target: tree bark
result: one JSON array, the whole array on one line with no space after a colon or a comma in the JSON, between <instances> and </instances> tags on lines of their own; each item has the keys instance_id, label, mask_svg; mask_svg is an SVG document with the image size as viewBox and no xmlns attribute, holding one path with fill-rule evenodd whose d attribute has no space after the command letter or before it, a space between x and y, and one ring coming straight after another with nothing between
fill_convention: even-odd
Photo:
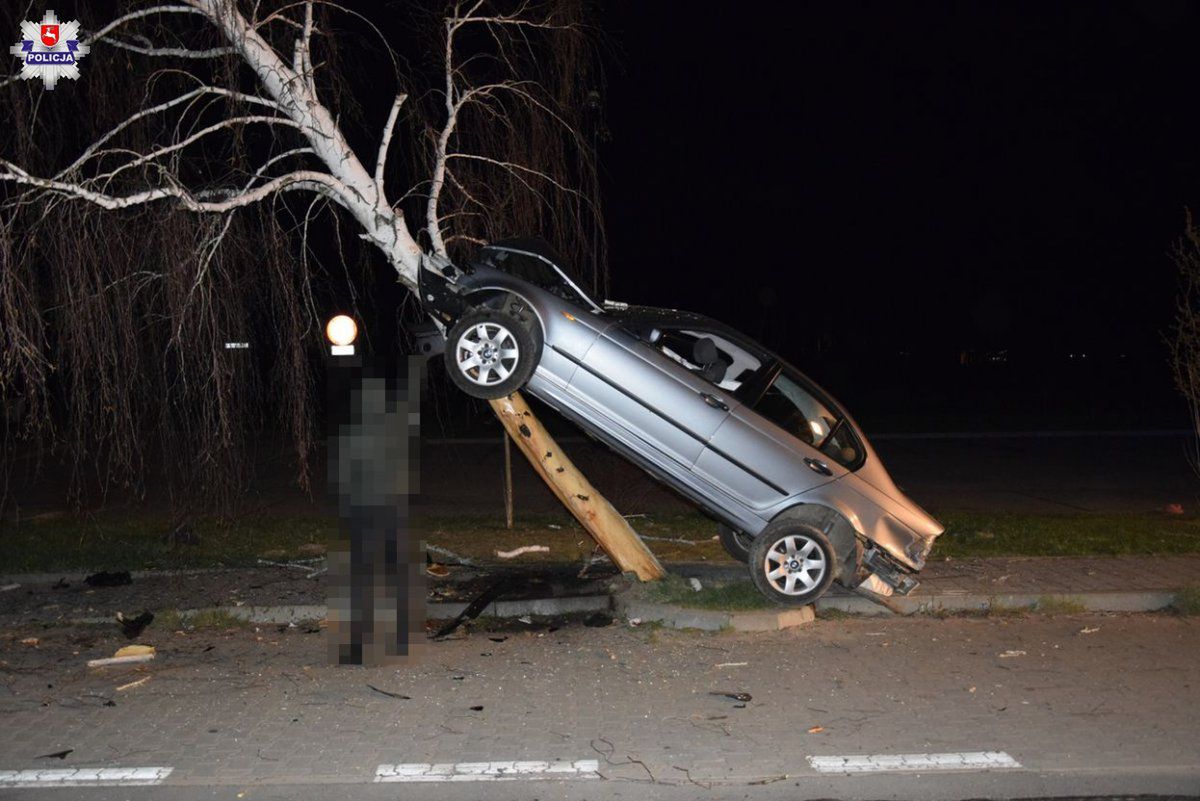
<instances>
[{"instance_id":1,"label":"tree bark","mask_svg":"<svg viewBox=\"0 0 1200 801\"><path fill-rule=\"evenodd\" d=\"M533 414L519 392L515 392L507 397L490 402L495 413L534 468L560 500L574 515L623 572L634 572L642 582L662 578L666 573L657 559L628 523L577 469Z\"/></svg>"}]
</instances>

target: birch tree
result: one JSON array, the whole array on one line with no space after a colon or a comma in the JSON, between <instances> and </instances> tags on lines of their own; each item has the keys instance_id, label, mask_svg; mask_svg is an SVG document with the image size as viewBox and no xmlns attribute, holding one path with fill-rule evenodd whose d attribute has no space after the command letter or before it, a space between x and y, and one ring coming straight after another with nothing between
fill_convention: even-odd
<instances>
[{"instance_id":1,"label":"birch tree","mask_svg":"<svg viewBox=\"0 0 1200 801\"><path fill-rule=\"evenodd\" d=\"M108 20L83 20L90 54L78 82L61 81L53 94L12 77L2 81L12 126L0 151L0 396L6 401L6 438L65 440L78 470L101 449L119 474L148 469L144 431L155 426L166 453L181 430L189 431L197 465L238 481L238 470L228 470L251 397L282 396L253 408L260 416L268 406L292 435L303 481L313 441L313 375L303 348L318 336L320 319L309 264L317 239L386 271L413 291L422 262L434 269L467 247L501 234L547 232L573 256L588 254L597 192L582 110L594 61L581 3L456 1L431 15L415 12L398 48L368 12L318 0L183 0L121 8ZM231 366L228 355L194 347L197 340L212 344L252 324L254 292L279 330L274 351L253 366ZM383 54L391 73L355 75L347 57L366 49ZM601 286L603 271L594 263L589 283Z\"/></svg>"}]
</instances>

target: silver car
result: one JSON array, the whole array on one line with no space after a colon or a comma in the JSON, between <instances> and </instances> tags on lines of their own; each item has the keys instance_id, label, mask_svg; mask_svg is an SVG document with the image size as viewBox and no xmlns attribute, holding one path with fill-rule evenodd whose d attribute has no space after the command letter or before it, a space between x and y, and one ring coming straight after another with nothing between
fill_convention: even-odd
<instances>
[{"instance_id":1,"label":"silver car","mask_svg":"<svg viewBox=\"0 0 1200 801\"><path fill-rule=\"evenodd\" d=\"M708 318L687 312L592 301L560 268L561 260L537 240L505 240L482 248L476 260L463 266L427 264L420 273L424 306L446 332L444 356L452 381L469 395L490 400L523 388L700 507L718 522L721 541L733 556L748 563L754 583L767 597L783 605L808 605L836 582L874 597L909 593L942 526L897 488L860 428L833 398L782 358L729 327Z\"/></svg>"}]
</instances>

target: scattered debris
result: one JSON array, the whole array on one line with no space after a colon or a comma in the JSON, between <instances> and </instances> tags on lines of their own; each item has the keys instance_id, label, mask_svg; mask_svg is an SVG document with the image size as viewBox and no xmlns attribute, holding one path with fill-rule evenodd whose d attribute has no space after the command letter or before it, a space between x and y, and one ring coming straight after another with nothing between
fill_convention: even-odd
<instances>
[{"instance_id":1,"label":"scattered debris","mask_svg":"<svg viewBox=\"0 0 1200 801\"><path fill-rule=\"evenodd\" d=\"M425 548L427 552L431 552L448 558L452 564L463 566L474 566L475 563L470 559L459 555L443 547L431 544L426 544Z\"/></svg>"},{"instance_id":2,"label":"scattered debris","mask_svg":"<svg viewBox=\"0 0 1200 801\"><path fill-rule=\"evenodd\" d=\"M562 526L561 525L550 523L552 524L547 524L547 528L557 530L561 530Z\"/></svg>"},{"instance_id":3,"label":"scattered debris","mask_svg":"<svg viewBox=\"0 0 1200 801\"><path fill-rule=\"evenodd\" d=\"M600 612L594 612L583 620L583 625L587 627L592 627L596 628L610 626L613 622L613 616Z\"/></svg>"},{"instance_id":4,"label":"scattered debris","mask_svg":"<svg viewBox=\"0 0 1200 801\"><path fill-rule=\"evenodd\" d=\"M1184 509L1182 505L1178 503L1170 503L1165 506L1163 510L1167 515L1180 515L1184 514Z\"/></svg>"},{"instance_id":5,"label":"scattered debris","mask_svg":"<svg viewBox=\"0 0 1200 801\"><path fill-rule=\"evenodd\" d=\"M84 583L91 587L112 587L123 586L132 584L131 572L127 571L112 572L102 571L88 576L84 579Z\"/></svg>"},{"instance_id":6,"label":"scattered debris","mask_svg":"<svg viewBox=\"0 0 1200 801\"><path fill-rule=\"evenodd\" d=\"M498 558L505 559L511 559L527 553L549 553L550 549L548 546L540 545L527 545L508 551L493 551Z\"/></svg>"},{"instance_id":7,"label":"scattered debris","mask_svg":"<svg viewBox=\"0 0 1200 801\"><path fill-rule=\"evenodd\" d=\"M688 583L692 590L698 592L703 589L702 585L699 579L694 577L688 578Z\"/></svg>"},{"instance_id":8,"label":"scattered debris","mask_svg":"<svg viewBox=\"0 0 1200 801\"><path fill-rule=\"evenodd\" d=\"M151 676L147 674L146 676L131 682L122 685L115 688L116 692L120 692L140 686L150 680Z\"/></svg>"},{"instance_id":9,"label":"scattered debris","mask_svg":"<svg viewBox=\"0 0 1200 801\"><path fill-rule=\"evenodd\" d=\"M1098 627L1086 627L1077 632L1082 635L1087 635L1095 633L1099 631L1101 627L1097 626Z\"/></svg>"},{"instance_id":10,"label":"scattered debris","mask_svg":"<svg viewBox=\"0 0 1200 801\"><path fill-rule=\"evenodd\" d=\"M637 627L642 623L641 618L638 617L628 618L628 622L631 627Z\"/></svg>"},{"instance_id":11,"label":"scattered debris","mask_svg":"<svg viewBox=\"0 0 1200 801\"><path fill-rule=\"evenodd\" d=\"M325 557L316 557L312 558L299 559L283 562L260 558L256 560L258 564L277 567L297 569L307 571L305 578L310 579L314 578L327 572L327 566L318 568L314 565L325 561Z\"/></svg>"},{"instance_id":12,"label":"scattered debris","mask_svg":"<svg viewBox=\"0 0 1200 801\"><path fill-rule=\"evenodd\" d=\"M383 690L370 684L365 684L369 689L384 696L401 700L412 700L410 696Z\"/></svg>"},{"instance_id":13,"label":"scattered debris","mask_svg":"<svg viewBox=\"0 0 1200 801\"><path fill-rule=\"evenodd\" d=\"M993 579L993 583L1003 583L1010 578L1011 574L1006 574Z\"/></svg>"},{"instance_id":14,"label":"scattered debris","mask_svg":"<svg viewBox=\"0 0 1200 801\"><path fill-rule=\"evenodd\" d=\"M143 662L149 661L155 658L155 647L146 645L130 645L120 649L110 658L94 659L87 662L87 667L96 667Z\"/></svg>"},{"instance_id":15,"label":"scattered debris","mask_svg":"<svg viewBox=\"0 0 1200 801\"><path fill-rule=\"evenodd\" d=\"M121 625L124 636L128 639L134 639L141 635L144 629L153 621L155 616L150 611L144 611L135 618L125 618L122 612L118 612L116 616L117 621Z\"/></svg>"},{"instance_id":16,"label":"scattered debris","mask_svg":"<svg viewBox=\"0 0 1200 801\"><path fill-rule=\"evenodd\" d=\"M483 711L484 707L485 706L479 705L475 705L477 706L471 706L469 709L472 711Z\"/></svg>"},{"instance_id":17,"label":"scattered debris","mask_svg":"<svg viewBox=\"0 0 1200 801\"><path fill-rule=\"evenodd\" d=\"M641 539L645 540L683 544L693 546L698 544L698 541L677 537L660 537L645 535L639 535Z\"/></svg>"},{"instance_id":18,"label":"scattered debris","mask_svg":"<svg viewBox=\"0 0 1200 801\"><path fill-rule=\"evenodd\" d=\"M434 639L444 638L453 632L466 621L478 617L487 606L510 590L513 582L513 578L505 576L494 582L487 587L454 619L440 628L434 635ZM531 622L529 619L523 622Z\"/></svg>"},{"instance_id":19,"label":"scattered debris","mask_svg":"<svg viewBox=\"0 0 1200 801\"><path fill-rule=\"evenodd\" d=\"M27 637L19 641L23 645L34 647L38 646L40 642L39 638L35 637Z\"/></svg>"},{"instance_id":20,"label":"scattered debris","mask_svg":"<svg viewBox=\"0 0 1200 801\"><path fill-rule=\"evenodd\" d=\"M738 667L743 667L748 665L748 662L727 662L723 663L719 663L713 666L717 668Z\"/></svg>"},{"instance_id":21,"label":"scattered debris","mask_svg":"<svg viewBox=\"0 0 1200 801\"><path fill-rule=\"evenodd\" d=\"M431 576L441 578L449 575L449 568L442 564L432 562L426 565L425 572Z\"/></svg>"},{"instance_id":22,"label":"scattered debris","mask_svg":"<svg viewBox=\"0 0 1200 801\"><path fill-rule=\"evenodd\" d=\"M708 695L719 697L722 697L745 703L752 700L752 694L743 692L736 693L712 691Z\"/></svg>"},{"instance_id":23,"label":"scattered debris","mask_svg":"<svg viewBox=\"0 0 1200 801\"><path fill-rule=\"evenodd\" d=\"M62 751L50 753L38 756L37 759L57 759L64 760L69 754L73 753L74 749L67 749Z\"/></svg>"},{"instance_id":24,"label":"scattered debris","mask_svg":"<svg viewBox=\"0 0 1200 801\"><path fill-rule=\"evenodd\" d=\"M766 785L777 782L786 780L789 778L789 774L781 774L776 776L768 777L761 779L750 781L748 785Z\"/></svg>"},{"instance_id":25,"label":"scattered debris","mask_svg":"<svg viewBox=\"0 0 1200 801\"><path fill-rule=\"evenodd\" d=\"M506 636L491 636L487 638L493 642L500 643L505 641L509 638Z\"/></svg>"},{"instance_id":26,"label":"scattered debris","mask_svg":"<svg viewBox=\"0 0 1200 801\"><path fill-rule=\"evenodd\" d=\"M814 725L806 731L811 734L821 733L824 731L824 727L820 725Z\"/></svg>"},{"instance_id":27,"label":"scattered debris","mask_svg":"<svg viewBox=\"0 0 1200 801\"><path fill-rule=\"evenodd\" d=\"M65 589L70 587L70 583L65 580L66 579L61 577L55 584L51 586L51 589Z\"/></svg>"},{"instance_id":28,"label":"scattered debris","mask_svg":"<svg viewBox=\"0 0 1200 801\"><path fill-rule=\"evenodd\" d=\"M1026 656L1027 652L1024 650L1008 650L998 654L999 658L1008 658Z\"/></svg>"},{"instance_id":29,"label":"scattered debris","mask_svg":"<svg viewBox=\"0 0 1200 801\"><path fill-rule=\"evenodd\" d=\"M14 583L0 586L0 592L6 592L14 590L19 589L22 585L18 583Z\"/></svg>"}]
</instances>

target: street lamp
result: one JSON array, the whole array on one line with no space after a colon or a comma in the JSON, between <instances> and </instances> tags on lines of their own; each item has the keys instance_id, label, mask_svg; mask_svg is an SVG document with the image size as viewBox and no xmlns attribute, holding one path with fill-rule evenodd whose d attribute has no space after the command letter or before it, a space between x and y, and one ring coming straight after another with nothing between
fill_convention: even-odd
<instances>
[{"instance_id":1,"label":"street lamp","mask_svg":"<svg viewBox=\"0 0 1200 801\"><path fill-rule=\"evenodd\" d=\"M328 322L325 329L326 336L331 344L330 353L335 356L351 356L355 354L354 342L357 336L357 325L351 316L340 314L331 318Z\"/></svg>"}]
</instances>

